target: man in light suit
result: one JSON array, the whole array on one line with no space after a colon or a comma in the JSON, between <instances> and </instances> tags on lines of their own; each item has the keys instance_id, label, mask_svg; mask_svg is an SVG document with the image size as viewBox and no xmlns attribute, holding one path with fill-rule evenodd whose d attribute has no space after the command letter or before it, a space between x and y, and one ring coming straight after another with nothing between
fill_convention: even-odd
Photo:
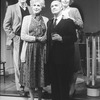
<instances>
[{"instance_id":1,"label":"man in light suit","mask_svg":"<svg viewBox=\"0 0 100 100\"><path fill-rule=\"evenodd\" d=\"M19 80L20 73L19 68L20 54L23 42L20 38L20 33L22 21L24 16L31 14L32 12L31 8L27 5L26 0L18 0L18 3L8 6L5 16L3 26L5 33L6 31L7 36L7 40L6 45L12 45L13 47L13 61L15 73L15 82L17 91L20 91L21 88L19 87L21 86Z\"/></svg>"},{"instance_id":2,"label":"man in light suit","mask_svg":"<svg viewBox=\"0 0 100 100\"><path fill-rule=\"evenodd\" d=\"M48 56L47 62L49 70L49 78L51 83L52 99L53 100L70 100L69 94L70 88L71 80L73 76L74 70L74 55L75 49L74 44L76 40L77 42L76 29L75 25L72 19L68 18L64 19L61 12L62 12L62 6L60 1L56 0L53 0L51 4L51 11L54 16L54 18L50 20L49 20L48 24L47 37L47 44ZM55 21L56 19L56 23Z\"/></svg>"}]
</instances>

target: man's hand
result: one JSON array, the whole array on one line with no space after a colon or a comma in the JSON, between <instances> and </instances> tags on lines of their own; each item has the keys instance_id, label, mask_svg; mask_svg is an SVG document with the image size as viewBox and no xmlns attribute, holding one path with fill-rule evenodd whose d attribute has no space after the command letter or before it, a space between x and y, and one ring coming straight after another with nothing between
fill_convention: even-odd
<instances>
[{"instance_id":1,"label":"man's hand","mask_svg":"<svg viewBox=\"0 0 100 100\"><path fill-rule=\"evenodd\" d=\"M62 41L62 37L58 34L53 34L52 36L52 40Z\"/></svg>"}]
</instances>

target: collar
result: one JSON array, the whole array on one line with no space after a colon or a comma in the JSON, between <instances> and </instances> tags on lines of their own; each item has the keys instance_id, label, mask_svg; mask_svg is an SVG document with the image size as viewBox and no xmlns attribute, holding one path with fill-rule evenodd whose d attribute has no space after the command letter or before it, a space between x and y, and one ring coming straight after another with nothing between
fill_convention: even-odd
<instances>
[{"instance_id":1,"label":"collar","mask_svg":"<svg viewBox=\"0 0 100 100\"><path fill-rule=\"evenodd\" d=\"M32 14L32 18L38 20L39 21L42 17L42 15L40 14L38 15Z\"/></svg>"},{"instance_id":2,"label":"collar","mask_svg":"<svg viewBox=\"0 0 100 100\"><path fill-rule=\"evenodd\" d=\"M24 10L26 10L27 4L28 3L24 3L23 7L22 4L19 2L18 1L19 6Z\"/></svg>"},{"instance_id":3,"label":"collar","mask_svg":"<svg viewBox=\"0 0 100 100\"><path fill-rule=\"evenodd\" d=\"M57 19L56 24L57 25L60 21L62 18L62 14L55 19Z\"/></svg>"},{"instance_id":4,"label":"collar","mask_svg":"<svg viewBox=\"0 0 100 100\"><path fill-rule=\"evenodd\" d=\"M69 18L69 16L70 6L68 6L68 7L62 10L62 13L63 19Z\"/></svg>"},{"instance_id":5,"label":"collar","mask_svg":"<svg viewBox=\"0 0 100 100\"><path fill-rule=\"evenodd\" d=\"M71 9L70 8L70 6L66 7L68 8L63 8L63 11Z\"/></svg>"}]
</instances>

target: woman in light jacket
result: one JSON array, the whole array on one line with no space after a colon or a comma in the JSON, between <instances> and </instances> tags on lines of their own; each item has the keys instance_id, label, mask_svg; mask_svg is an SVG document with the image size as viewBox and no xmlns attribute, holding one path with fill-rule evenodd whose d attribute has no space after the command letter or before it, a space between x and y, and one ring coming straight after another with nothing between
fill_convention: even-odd
<instances>
[{"instance_id":1,"label":"woman in light jacket","mask_svg":"<svg viewBox=\"0 0 100 100\"><path fill-rule=\"evenodd\" d=\"M46 39L46 24L48 20L49 19L41 15L42 8L45 6L45 1L43 0L30 0L30 6L31 6L33 11L33 15L31 15L24 17L22 25L21 35L21 39L24 40L23 46L21 54L21 64L22 62L21 73L20 80L21 84L29 88L29 92L30 94L31 100L34 100L34 95L35 89L38 89L39 100L41 100L42 87L44 87L44 67L46 54L45 56L46 49L45 51L46 47L45 41Z\"/></svg>"},{"instance_id":2,"label":"woman in light jacket","mask_svg":"<svg viewBox=\"0 0 100 100\"><path fill-rule=\"evenodd\" d=\"M76 26L76 31L78 39L79 37L79 33L82 29L83 27L83 23L81 15L79 11L76 7L71 7L70 5L75 1L73 0L61 0L61 1L63 8L62 14L64 19L65 19L69 18L73 20ZM79 40L79 38L77 42L75 42L75 61L74 59L75 70L74 71L75 73L73 77L71 88L70 95L73 95L75 92L75 84L77 77L77 73L81 68L81 61L80 56L79 43L78 45Z\"/></svg>"}]
</instances>

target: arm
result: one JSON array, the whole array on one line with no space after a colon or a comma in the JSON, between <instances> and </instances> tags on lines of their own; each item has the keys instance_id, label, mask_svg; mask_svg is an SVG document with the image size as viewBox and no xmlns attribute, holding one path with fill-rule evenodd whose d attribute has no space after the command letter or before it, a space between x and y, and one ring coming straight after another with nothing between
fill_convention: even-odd
<instances>
[{"instance_id":1,"label":"arm","mask_svg":"<svg viewBox=\"0 0 100 100\"><path fill-rule=\"evenodd\" d=\"M27 16L23 18L22 26L21 31L21 39L28 42L33 42L37 39L36 38L35 36L31 36L29 35L29 31L28 26L29 28L28 24L29 26L28 22L29 24L29 20L32 20L27 18L31 18Z\"/></svg>"},{"instance_id":2,"label":"arm","mask_svg":"<svg viewBox=\"0 0 100 100\"><path fill-rule=\"evenodd\" d=\"M62 38L62 43L67 44L71 44L77 41L76 30L74 22L72 20L68 19L69 20L65 20L65 25L64 25L62 33L63 33Z\"/></svg>"},{"instance_id":3,"label":"arm","mask_svg":"<svg viewBox=\"0 0 100 100\"><path fill-rule=\"evenodd\" d=\"M84 35L82 33L83 23L79 10L76 8L71 8L70 15L72 18L73 16L73 20L76 26L76 29L77 37L81 39L80 40L81 42L83 37L82 35ZM81 38L80 37L81 35Z\"/></svg>"},{"instance_id":4,"label":"arm","mask_svg":"<svg viewBox=\"0 0 100 100\"><path fill-rule=\"evenodd\" d=\"M81 28L83 28L83 23L79 10L77 8L73 8L73 9L70 15L71 15L72 19L73 17L74 19L75 24L79 26Z\"/></svg>"},{"instance_id":5,"label":"arm","mask_svg":"<svg viewBox=\"0 0 100 100\"><path fill-rule=\"evenodd\" d=\"M5 16L4 20L3 25L4 30L9 38L9 39L13 39L15 35L12 28L12 20L13 22L12 15L12 7L10 6L8 6Z\"/></svg>"},{"instance_id":6,"label":"arm","mask_svg":"<svg viewBox=\"0 0 100 100\"><path fill-rule=\"evenodd\" d=\"M57 29L56 29L55 33L52 37L52 40L57 41L59 41L59 43L68 44L73 44L77 39L76 34L76 30L75 25L73 21L74 20L68 19L64 19L62 23L61 22L61 26ZM61 28L60 29L60 27L61 27Z\"/></svg>"}]
</instances>

